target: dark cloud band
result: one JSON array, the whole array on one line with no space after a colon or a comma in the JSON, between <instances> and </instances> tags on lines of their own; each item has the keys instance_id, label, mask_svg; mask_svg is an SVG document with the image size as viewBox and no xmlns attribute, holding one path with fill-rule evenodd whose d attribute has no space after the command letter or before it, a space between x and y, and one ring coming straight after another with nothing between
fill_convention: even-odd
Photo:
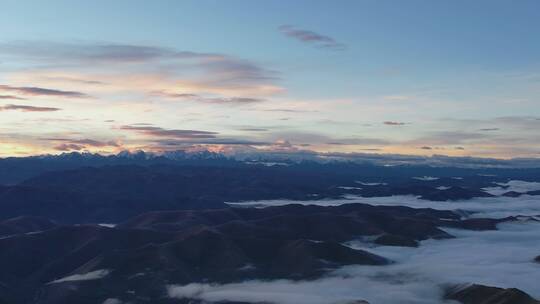
<instances>
[{"instance_id":1,"label":"dark cloud band","mask_svg":"<svg viewBox=\"0 0 540 304\"><path fill-rule=\"evenodd\" d=\"M89 98L90 96L84 93L75 91L67 91L52 89L36 87L17 87L5 85L0 85L0 91L4 91L17 93L22 95L35 96L52 96L56 97L79 98Z\"/></svg>"},{"instance_id":2,"label":"dark cloud band","mask_svg":"<svg viewBox=\"0 0 540 304\"><path fill-rule=\"evenodd\" d=\"M216 132L193 130L164 129L164 128L149 126L140 126L126 125L119 128L122 130L134 131L145 135L159 137L165 137L177 139L199 139L203 138L205 139L212 138L216 138L218 133Z\"/></svg>"},{"instance_id":3,"label":"dark cloud band","mask_svg":"<svg viewBox=\"0 0 540 304\"><path fill-rule=\"evenodd\" d=\"M4 106L0 106L0 111L17 110L25 112L52 112L61 110L60 108L48 107L41 107L31 106L19 105L9 104Z\"/></svg>"}]
</instances>

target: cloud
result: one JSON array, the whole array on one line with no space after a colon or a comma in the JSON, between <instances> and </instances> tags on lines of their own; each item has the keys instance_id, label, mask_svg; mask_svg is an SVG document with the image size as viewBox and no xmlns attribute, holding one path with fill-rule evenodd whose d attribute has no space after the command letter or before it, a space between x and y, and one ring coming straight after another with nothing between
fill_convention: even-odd
<instances>
[{"instance_id":1,"label":"cloud","mask_svg":"<svg viewBox=\"0 0 540 304\"><path fill-rule=\"evenodd\" d=\"M504 127L505 130L510 129L535 130L540 127L540 118L535 116L504 116L488 119L447 119L447 121L453 122L462 125L472 126L478 128L482 131L494 131L502 129L497 127L489 127L494 125Z\"/></svg>"},{"instance_id":2,"label":"cloud","mask_svg":"<svg viewBox=\"0 0 540 304\"><path fill-rule=\"evenodd\" d=\"M137 62L154 60L161 57L170 56L177 54L172 50L156 47L121 44L75 44L65 43L26 41L15 41L13 42L5 42L0 44L0 53L12 55L18 55L39 60L48 59L61 60L64 62L83 62L103 63L112 62L116 63L123 62Z\"/></svg>"},{"instance_id":3,"label":"cloud","mask_svg":"<svg viewBox=\"0 0 540 304\"><path fill-rule=\"evenodd\" d=\"M427 150L432 150L433 148L429 146L423 146L421 147L420 148L420 149Z\"/></svg>"},{"instance_id":4,"label":"cloud","mask_svg":"<svg viewBox=\"0 0 540 304\"><path fill-rule=\"evenodd\" d=\"M265 100L263 99L256 98L238 97L234 97L230 98L206 98L202 99L202 101L211 103L230 104L249 104L262 102Z\"/></svg>"},{"instance_id":5,"label":"cloud","mask_svg":"<svg viewBox=\"0 0 540 304\"><path fill-rule=\"evenodd\" d=\"M154 141L161 146L175 146L198 145L231 145L233 146L238 145L243 146L241 145L248 146L263 146L272 145L272 143L263 141L255 141L239 139L229 138L217 138L213 139L209 139L179 140L170 139L160 140Z\"/></svg>"},{"instance_id":6,"label":"cloud","mask_svg":"<svg viewBox=\"0 0 540 304\"><path fill-rule=\"evenodd\" d=\"M152 95L157 96L168 98L186 100L199 102L203 103L224 104L248 104L264 102L266 100L261 98L241 97L204 97L196 94L186 93L172 93L161 91L156 92L152 92Z\"/></svg>"},{"instance_id":7,"label":"cloud","mask_svg":"<svg viewBox=\"0 0 540 304\"><path fill-rule=\"evenodd\" d=\"M531 182L519 180L511 180L505 183L498 182L500 183L494 183L498 186L492 187L483 188L484 191L493 195L497 195L498 196L502 195L507 192L512 192L525 193L531 191L540 191L540 182ZM540 215L540 209L539 212Z\"/></svg>"},{"instance_id":8,"label":"cloud","mask_svg":"<svg viewBox=\"0 0 540 304\"><path fill-rule=\"evenodd\" d=\"M279 27L279 31L288 37L295 39L304 43L315 45L318 47L335 50L344 50L348 47L345 44L337 42L336 40L328 36L324 35L308 30L298 29L290 25L283 25Z\"/></svg>"},{"instance_id":9,"label":"cloud","mask_svg":"<svg viewBox=\"0 0 540 304\"><path fill-rule=\"evenodd\" d=\"M101 141L90 139L80 139L58 138L40 138L43 140L55 142L60 142L52 148L59 151L79 151L91 148L121 147L121 144L115 141Z\"/></svg>"},{"instance_id":10,"label":"cloud","mask_svg":"<svg viewBox=\"0 0 540 304\"><path fill-rule=\"evenodd\" d=\"M250 61L225 54L196 52L160 47L139 45L92 43L81 43L77 44L28 41L0 43L0 53L25 60L38 65L45 64L49 70L51 63L61 68L63 72L62 77L66 77L65 70L75 69L79 72L97 70L99 74L104 64L116 73L125 73L131 77L145 75L151 78L158 74L162 81L167 80L173 82L161 84L166 87L183 87L200 88L203 92L248 91L260 94L273 94L284 90L271 83L278 79L276 71L269 70ZM112 86L115 79L99 79L99 82L104 82ZM86 79L87 75L67 76L73 79Z\"/></svg>"},{"instance_id":11,"label":"cloud","mask_svg":"<svg viewBox=\"0 0 540 304\"><path fill-rule=\"evenodd\" d=\"M53 149L60 151L80 151L85 149L86 147L83 145L72 144L66 143L64 143L53 147Z\"/></svg>"},{"instance_id":12,"label":"cloud","mask_svg":"<svg viewBox=\"0 0 540 304\"><path fill-rule=\"evenodd\" d=\"M19 105L9 104L4 106L0 106L0 111L17 110L25 112L50 112L62 110L60 108L48 107L39 107L33 106Z\"/></svg>"},{"instance_id":13,"label":"cloud","mask_svg":"<svg viewBox=\"0 0 540 304\"><path fill-rule=\"evenodd\" d=\"M219 146L223 147L226 146L269 146L274 144L270 141L262 140L255 140L248 138L238 138L220 137L218 132L195 130L164 129L147 123L135 123L137 124L126 125L114 128L122 130L133 131L148 136L146 140L147 148L153 151L165 150L169 151L173 149L179 148L183 149L190 148L201 150L215 149ZM264 128L246 127L238 130L253 132L265 132L270 130ZM207 145L207 149L202 147Z\"/></svg>"},{"instance_id":14,"label":"cloud","mask_svg":"<svg viewBox=\"0 0 540 304\"><path fill-rule=\"evenodd\" d=\"M406 123L404 122L388 121L384 121L383 124L386 125L395 126L399 126L406 125Z\"/></svg>"},{"instance_id":15,"label":"cloud","mask_svg":"<svg viewBox=\"0 0 540 304\"><path fill-rule=\"evenodd\" d=\"M332 206L339 206L344 204L355 203L382 206L404 206L412 208L429 208L439 210L459 210L468 212L470 217L477 218L502 218L514 215L536 216L540 215L540 207L535 196L522 196L515 198L510 198L501 196L497 197L475 198L470 200L448 201L427 201L411 195L396 195L398 196L377 197L348 196L347 200L339 199L329 199L314 201L299 201L282 199L278 200L246 201L238 203L229 203L235 206L239 204L245 207L253 207L258 206L263 207L280 206L292 204ZM523 181L518 181L511 184L523 186L521 188L537 189L537 183L523 183ZM499 186L504 187L504 184Z\"/></svg>"},{"instance_id":16,"label":"cloud","mask_svg":"<svg viewBox=\"0 0 540 304\"><path fill-rule=\"evenodd\" d=\"M12 95L0 95L0 99L4 99L17 100L25 100L25 98L20 97Z\"/></svg>"},{"instance_id":17,"label":"cloud","mask_svg":"<svg viewBox=\"0 0 540 304\"><path fill-rule=\"evenodd\" d=\"M50 80L60 82L69 82L77 84L96 85L106 85L106 83L101 81L93 80L82 79L73 77L65 76L55 76L53 77L44 77L44 80Z\"/></svg>"},{"instance_id":18,"label":"cloud","mask_svg":"<svg viewBox=\"0 0 540 304\"><path fill-rule=\"evenodd\" d=\"M319 124L323 124L340 125L349 125L358 124L354 122L338 120L330 119L321 119L316 122ZM365 124L360 124L363 126L368 126Z\"/></svg>"},{"instance_id":19,"label":"cloud","mask_svg":"<svg viewBox=\"0 0 540 304\"><path fill-rule=\"evenodd\" d=\"M264 138L268 141L273 142L285 142L289 144L292 143L300 143L319 144L327 142L335 141L335 139L324 134L319 133L315 132L299 131L290 131L286 130L286 131L275 132L264 134Z\"/></svg>"},{"instance_id":20,"label":"cloud","mask_svg":"<svg viewBox=\"0 0 540 304\"><path fill-rule=\"evenodd\" d=\"M429 132L427 136L424 136L412 141L408 142L410 144L438 145L459 145L465 143L476 142L479 140L488 140L487 134L471 132L455 131L441 131L439 132Z\"/></svg>"},{"instance_id":21,"label":"cloud","mask_svg":"<svg viewBox=\"0 0 540 304\"><path fill-rule=\"evenodd\" d=\"M398 262L394 264L383 266L349 266L338 270L326 277L317 280L305 281L276 280L272 281L250 281L227 284L199 284L195 283L182 286L168 285L168 296L175 298L188 298L211 302L230 301L257 303L270 302L278 304L330 304L355 303L360 300L380 304L420 304L441 304L449 302L443 300L443 287L447 284L456 284L473 282L487 285L521 289L535 297L540 296L540 287L537 283L540 278L540 273L531 261L540 249L539 237L540 225L532 223L501 224L499 231L484 231L448 230L458 238L445 240L424 240L419 248L387 247L389 246L369 247L361 242L350 243L351 247L368 250L375 254L387 257Z\"/></svg>"},{"instance_id":22,"label":"cloud","mask_svg":"<svg viewBox=\"0 0 540 304\"><path fill-rule=\"evenodd\" d=\"M264 141L274 143L265 150L266 152L277 151L297 151L301 153L307 153L305 152L316 153L313 151L299 150L300 147L318 146L326 149L330 146L380 146L390 144L386 139L362 137L333 137L323 133L314 132L298 131L284 129L284 130L268 132L257 134L258 137ZM299 156L290 156L293 158L297 158Z\"/></svg>"},{"instance_id":23,"label":"cloud","mask_svg":"<svg viewBox=\"0 0 540 304\"><path fill-rule=\"evenodd\" d=\"M190 298L213 302L225 301L256 302L270 302L280 304L324 304L351 303L355 300L366 300L370 303L387 304L411 304L415 303L436 304L449 303L442 299L444 286L448 284L476 283L507 288L519 288L536 298L540 297L540 273L531 260L540 253L540 223L533 221L519 221L497 225L499 230L485 231L475 231L455 229L444 229L457 238L442 240L424 240L419 248L409 248L386 246L374 246L361 240L349 241L348 246L357 249L362 249L395 261L393 265L379 266L349 266L341 268L318 280L304 281L277 280L269 281L249 281L227 284L190 284L182 286L168 285L168 295L174 298ZM540 215L540 207L533 196L515 198L495 197L449 202L421 200L412 196L395 196L390 197L350 197L345 202L341 199L330 200L300 201L280 200L243 202L257 207L296 204L333 206L348 203L359 203L389 206L407 206L415 208L433 208L439 210L462 210L473 211L476 217L498 218L523 214ZM536 183L515 182L502 185L518 187L523 191L538 188Z\"/></svg>"},{"instance_id":24,"label":"cloud","mask_svg":"<svg viewBox=\"0 0 540 304\"><path fill-rule=\"evenodd\" d=\"M125 125L118 128L122 130L134 131L145 135L159 137L163 137L181 139L203 139L216 138L218 133L216 132L193 130L164 129L159 127L149 126L143 126Z\"/></svg>"},{"instance_id":25,"label":"cloud","mask_svg":"<svg viewBox=\"0 0 540 304\"><path fill-rule=\"evenodd\" d=\"M200 96L196 94L186 93L173 93L162 91L154 91L156 92L152 92L151 95L168 98L179 99L196 99L200 97Z\"/></svg>"},{"instance_id":26,"label":"cloud","mask_svg":"<svg viewBox=\"0 0 540 304\"><path fill-rule=\"evenodd\" d=\"M458 152L458 150L464 151L466 146L468 155L503 158L520 157L537 157L540 147L538 144L540 137L536 131L540 127L540 123L535 116L511 116L488 119L446 119L442 121L448 124L441 131L437 131L437 125L432 125L434 130L427 128L419 133L412 139L399 142L400 147L421 146L438 146L447 150L444 152L453 155L464 154L464 152Z\"/></svg>"},{"instance_id":27,"label":"cloud","mask_svg":"<svg viewBox=\"0 0 540 304\"><path fill-rule=\"evenodd\" d=\"M353 138L348 138L334 139L330 142L327 142L327 144L332 145L385 145L390 144L390 142L386 140L377 138L367 138L355 137Z\"/></svg>"},{"instance_id":28,"label":"cloud","mask_svg":"<svg viewBox=\"0 0 540 304\"><path fill-rule=\"evenodd\" d=\"M501 117L498 117L492 120L496 123L501 123L525 128L536 127L540 126L540 118L535 116L505 116Z\"/></svg>"},{"instance_id":29,"label":"cloud","mask_svg":"<svg viewBox=\"0 0 540 304\"><path fill-rule=\"evenodd\" d=\"M260 111L271 112L275 112L292 113L310 113L319 112L315 110L311 110L293 109L280 108L276 108L274 109L267 109L261 110Z\"/></svg>"},{"instance_id":30,"label":"cloud","mask_svg":"<svg viewBox=\"0 0 540 304\"><path fill-rule=\"evenodd\" d=\"M5 85L0 85L0 91L14 92L19 94L31 96L52 96L56 97L77 98L89 98L90 96L86 94L80 92L74 91L67 91L51 89L46 88L34 87L17 87Z\"/></svg>"},{"instance_id":31,"label":"cloud","mask_svg":"<svg viewBox=\"0 0 540 304\"><path fill-rule=\"evenodd\" d=\"M52 284L59 283L77 281L81 281L96 280L101 279L105 277L110 274L110 270L105 269L101 269L82 274L76 274L49 282L48 284Z\"/></svg>"},{"instance_id":32,"label":"cloud","mask_svg":"<svg viewBox=\"0 0 540 304\"><path fill-rule=\"evenodd\" d=\"M387 96L383 96L383 99L393 101L401 101L410 100L411 98L410 96L400 95L389 95Z\"/></svg>"},{"instance_id":33,"label":"cloud","mask_svg":"<svg viewBox=\"0 0 540 304\"><path fill-rule=\"evenodd\" d=\"M242 128L237 129L241 131L258 132L264 132L271 131L267 128L250 127L245 127L243 128Z\"/></svg>"}]
</instances>

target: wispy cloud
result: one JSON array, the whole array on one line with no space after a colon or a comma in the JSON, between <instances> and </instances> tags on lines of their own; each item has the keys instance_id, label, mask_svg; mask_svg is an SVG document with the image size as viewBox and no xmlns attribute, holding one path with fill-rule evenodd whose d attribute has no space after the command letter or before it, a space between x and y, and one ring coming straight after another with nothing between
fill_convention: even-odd
<instances>
[{"instance_id":1,"label":"wispy cloud","mask_svg":"<svg viewBox=\"0 0 540 304\"><path fill-rule=\"evenodd\" d=\"M383 96L383 99L391 101L401 101L410 100L411 98L410 96L402 95L386 95L388 96Z\"/></svg>"},{"instance_id":2,"label":"wispy cloud","mask_svg":"<svg viewBox=\"0 0 540 304\"><path fill-rule=\"evenodd\" d=\"M0 95L0 99L17 100L25 100L25 98L20 97L12 95Z\"/></svg>"},{"instance_id":3,"label":"wispy cloud","mask_svg":"<svg viewBox=\"0 0 540 304\"><path fill-rule=\"evenodd\" d=\"M292 113L302 113L315 112L319 112L315 110L296 109L277 108L273 109L264 109L260 111L269 112L275 112Z\"/></svg>"},{"instance_id":4,"label":"wispy cloud","mask_svg":"<svg viewBox=\"0 0 540 304\"><path fill-rule=\"evenodd\" d=\"M314 32L314 31L299 29L291 25L283 25L279 27L279 31L288 37L295 39L304 43L314 45L318 47L335 50L346 50L346 45L342 43L337 42L334 38Z\"/></svg>"},{"instance_id":5,"label":"wispy cloud","mask_svg":"<svg viewBox=\"0 0 540 304\"><path fill-rule=\"evenodd\" d=\"M80 145L67 143L63 143L53 147L53 149L57 150L58 151L80 151L85 149L86 148L84 145Z\"/></svg>"},{"instance_id":6,"label":"wispy cloud","mask_svg":"<svg viewBox=\"0 0 540 304\"><path fill-rule=\"evenodd\" d=\"M213 146L217 145L230 146L265 146L270 145L273 143L262 141L256 141L240 139L230 138L212 138L208 139L198 139L178 140L170 139L158 140L154 142L163 148L163 146L176 147L180 147L202 145L209 145Z\"/></svg>"},{"instance_id":7,"label":"wispy cloud","mask_svg":"<svg viewBox=\"0 0 540 304\"><path fill-rule=\"evenodd\" d=\"M270 95L282 92L284 89L274 83L279 79L279 73L248 60L226 54L195 52L155 46L94 43L62 43L31 41L19 41L15 42L0 43L0 55L26 63L31 70L20 72L18 77L25 81L32 78L35 82L42 80L55 81L64 80L64 83L92 85L97 89L108 91L116 89L121 91L130 90L136 92L162 90L172 91L179 88L200 94L212 94L230 97L252 94L259 96ZM100 89L95 85L108 84Z\"/></svg>"},{"instance_id":8,"label":"wispy cloud","mask_svg":"<svg viewBox=\"0 0 540 304\"><path fill-rule=\"evenodd\" d=\"M117 63L122 62L137 62L153 60L166 56L173 56L177 53L172 50L157 47L133 45L121 44L87 44L61 43L41 41L15 41L11 42L5 42L0 44L0 52L5 54L23 56L27 58L41 61L44 59L62 60L64 62L89 62L100 63L113 62Z\"/></svg>"},{"instance_id":9,"label":"wispy cloud","mask_svg":"<svg viewBox=\"0 0 540 304\"><path fill-rule=\"evenodd\" d=\"M194 130L165 129L160 127L150 126L143 126L125 125L120 127L118 129L137 132L144 135L159 137L163 137L179 139L201 139L216 138L218 134L217 132Z\"/></svg>"},{"instance_id":10,"label":"wispy cloud","mask_svg":"<svg viewBox=\"0 0 540 304\"><path fill-rule=\"evenodd\" d=\"M377 138L375 138L353 137L355 138L347 138L335 139L332 141L327 143L327 144L332 145L368 145L366 146L373 145L386 145L390 144L390 142L386 140Z\"/></svg>"},{"instance_id":11,"label":"wispy cloud","mask_svg":"<svg viewBox=\"0 0 540 304\"><path fill-rule=\"evenodd\" d=\"M283 131L264 133L259 136L266 141L277 143L278 142L286 142L288 145L296 147L311 146L377 146L382 146L391 144L391 142L385 139L358 136L350 137L334 137L323 133L302 131L283 130Z\"/></svg>"},{"instance_id":12,"label":"wispy cloud","mask_svg":"<svg viewBox=\"0 0 540 304\"><path fill-rule=\"evenodd\" d=\"M111 147L116 148L121 147L121 144L116 141L102 141L90 139L74 139L58 137L58 138L53 137L51 138L41 138L41 140L48 141L52 142L57 144L52 148L58 151L79 151L86 150L90 148L104 148Z\"/></svg>"},{"instance_id":13,"label":"wispy cloud","mask_svg":"<svg viewBox=\"0 0 540 304\"><path fill-rule=\"evenodd\" d=\"M161 91L157 92L153 92L152 95L168 98L184 100L193 101L204 103L223 104L248 104L264 102L266 100L261 98L243 97L206 97L195 94L185 93L172 93Z\"/></svg>"},{"instance_id":14,"label":"wispy cloud","mask_svg":"<svg viewBox=\"0 0 540 304\"><path fill-rule=\"evenodd\" d=\"M478 133L474 132L452 131L438 131L434 132L430 132L425 136L420 137L407 143L412 144L416 143L420 144L441 145L457 145L470 143L474 143L479 144L478 140L483 141L488 140L487 134Z\"/></svg>"},{"instance_id":15,"label":"wispy cloud","mask_svg":"<svg viewBox=\"0 0 540 304\"><path fill-rule=\"evenodd\" d=\"M395 126L402 126L407 124L405 122L389 121L384 121L383 123L384 125Z\"/></svg>"},{"instance_id":16,"label":"wispy cloud","mask_svg":"<svg viewBox=\"0 0 540 304\"><path fill-rule=\"evenodd\" d=\"M18 87L6 85L0 85L0 91L12 92L17 93L22 95L35 96L51 96L56 97L79 98L89 98L90 96L84 93L75 91L67 91L52 89L37 87Z\"/></svg>"},{"instance_id":17,"label":"wispy cloud","mask_svg":"<svg viewBox=\"0 0 540 304\"><path fill-rule=\"evenodd\" d=\"M258 132L262 132L271 131L267 128L251 127L245 127L237 129L241 131Z\"/></svg>"},{"instance_id":18,"label":"wispy cloud","mask_svg":"<svg viewBox=\"0 0 540 304\"><path fill-rule=\"evenodd\" d=\"M77 84L94 85L106 85L106 83L101 81L84 79L66 76L54 76L52 77L44 77L44 80L53 81L64 83L64 82Z\"/></svg>"},{"instance_id":19,"label":"wispy cloud","mask_svg":"<svg viewBox=\"0 0 540 304\"><path fill-rule=\"evenodd\" d=\"M61 110L60 108L48 107L41 107L31 106L21 105L9 104L4 106L0 106L0 111L17 110L25 112L52 112Z\"/></svg>"}]
</instances>

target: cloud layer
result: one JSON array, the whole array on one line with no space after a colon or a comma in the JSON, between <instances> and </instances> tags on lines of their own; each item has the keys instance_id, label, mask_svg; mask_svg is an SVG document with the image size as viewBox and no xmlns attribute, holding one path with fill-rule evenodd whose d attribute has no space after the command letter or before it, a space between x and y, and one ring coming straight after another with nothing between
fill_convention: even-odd
<instances>
[{"instance_id":1,"label":"cloud layer","mask_svg":"<svg viewBox=\"0 0 540 304\"><path fill-rule=\"evenodd\" d=\"M476 283L494 286L519 288L538 298L540 294L540 288L536 283L540 278L540 273L531 259L540 251L540 223L517 223L501 225L499 231L488 231L482 232L458 230L448 230L458 238L449 240L424 240L419 248L369 247L361 243L350 244L355 248L366 249L376 254L391 258L398 263L388 266L353 266L343 268L335 272L329 277L314 281L304 281L294 282L285 280L265 282L257 281L223 285L195 284L169 287L169 296L179 298L187 297L209 301L226 301L269 302L279 304L314 304L345 303L356 300L366 300L372 304L424 303L429 304L448 303L442 300L443 288L446 284Z\"/></svg>"},{"instance_id":2,"label":"cloud layer","mask_svg":"<svg viewBox=\"0 0 540 304\"><path fill-rule=\"evenodd\" d=\"M9 104L4 106L0 106L0 111L19 110L19 111L28 112L53 112L61 110L60 108L48 107L41 107L33 106L21 105Z\"/></svg>"},{"instance_id":3,"label":"cloud layer","mask_svg":"<svg viewBox=\"0 0 540 304\"><path fill-rule=\"evenodd\" d=\"M126 125L118 128L122 130L134 131L141 134L150 136L159 137L164 137L174 139L201 139L216 138L217 132L194 130L163 129L159 127L149 126L140 126Z\"/></svg>"},{"instance_id":4,"label":"cloud layer","mask_svg":"<svg viewBox=\"0 0 540 304\"><path fill-rule=\"evenodd\" d=\"M533 259L540 251L540 223L533 221L523 221L510 223L500 224L497 231L473 231L453 229L447 229L456 239L422 241L420 247L412 248L377 246L358 240L347 244L352 247L365 250L392 259L397 263L387 266L350 266L342 268L321 279L312 281L249 281L241 283L221 285L203 284L191 284L183 286L168 286L169 296L177 298L187 297L208 301L229 301L268 302L280 304L313 304L346 303L357 300L365 300L373 304L424 303L429 304L448 303L442 300L443 288L449 284L475 283L506 288L519 288L537 298L540 298L540 272ZM437 202L423 201L410 197L366 198L355 198L346 202L377 203L381 205L406 205L419 208L432 207L451 210L460 209L478 211L481 217L497 217L527 213L540 215L540 207L534 198L525 197L515 198L483 198L460 202ZM329 200L304 203L331 205L345 202L343 200ZM257 202L272 205L278 205L279 201ZM523 183L515 183L511 185L525 187ZM527 189L533 186L527 185Z\"/></svg>"},{"instance_id":5,"label":"cloud layer","mask_svg":"<svg viewBox=\"0 0 540 304\"><path fill-rule=\"evenodd\" d=\"M0 91L12 92L27 96L51 96L55 97L78 98L90 98L87 94L81 92L71 91L67 91L52 89L36 87L17 87L5 85L0 85Z\"/></svg>"},{"instance_id":6,"label":"cloud layer","mask_svg":"<svg viewBox=\"0 0 540 304\"><path fill-rule=\"evenodd\" d=\"M38 140L43 137L72 137L68 132L82 132L73 138L96 138L107 143L121 138L125 149L147 149L155 151L204 145L213 151L253 151L254 147L265 152L340 153L374 152L390 154L504 157L540 157L539 118L533 115L467 119L421 116L428 107L435 107L424 94L413 92L382 92L374 98L369 96L317 99L308 94L303 98L294 98L299 85L269 65L280 66L274 62L259 63L253 60L219 52L197 51L160 46L114 43L23 41L0 42L1 62L16 63L4 72L0 89L0 99L11 102L0 108L3 113L0 129L11 138L0 150L0 155L10 155L18 145L20 154L53 153L67 149L89 149L97 152L100 147L71 144L54 144ZM342 49L343 45L330 36L286 25L278 29L288 37L319 48ZM154 129L112 128L103 121L113 121L116 126L131 126L138 121L149 121ZM37 120L23 119L24 115L39 117L40 129L35 128ZM211 130L217 134L182 132L188 130ZM251 130L239 129L238 125L249 125ZM309 85L316 90L318 82Z\"/></svg>"}]
</instances>

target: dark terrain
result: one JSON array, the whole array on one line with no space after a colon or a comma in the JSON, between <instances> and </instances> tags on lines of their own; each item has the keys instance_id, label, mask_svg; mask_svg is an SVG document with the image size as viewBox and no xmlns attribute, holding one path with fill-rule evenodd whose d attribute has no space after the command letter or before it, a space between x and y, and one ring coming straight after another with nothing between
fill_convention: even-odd
<instances>
[{"instance_id":1,"label":"dark terrain","mask_svg":"<svg viewBox=\"0 0 540 304\"><path fill-rule=\"evenodd\" d=\"M72 154L43 158L0 159L0 220L21 216L41 216L63 223L117 223L145 212L163 210L225 208L224 202L239 202L249 200L284 199L301 200L314 200L328 198L340 198L347 194L368 197L378 197L396 195L414 195L426 200L439 201L461 200L489 196L482 188L492 186L497 182L505 182L517 176L524 180L540 180L540 169L480 169L446 168L407 165L391 167L384 167L367 164L302 162L273 166L246 163L228 159L211 154L200 155L196 158L149 158L144 154L110 156ZM433 180L421 180L426 176L436 176Z\"/></svg>"},{"instance_id":2,"label":"dark terrain","mask_svg":"<svg viewBox=\"0 0 540 304\"><path fill-rule=\"evenodd\" d=\"M116 298L133 303L173 302L165 296L168 283L183 284L194 282L234 282L254 278L314 279L337 267L351 264L382 265L393 262L362 250L349 249L340 243L361 237L377 237L374 242L402 246L413 246L418 240L449 238L453 236L437 228L441 226L462 227L468 229L490 229L483 223L495 221L487 219L472 225L452 212L402 207L376 207L359 203L332 207L291 205L261 209L235 208L204 210L153 212L141 215L111 228L94 225L56 225L42 218L20 218L0 223L6 237L0 239L0 282L3 287L2 298L6 303L74 303L100 303L109 298ZM55 282L53 281L76 274L87 274L106 269L109 274L98 280ZM126 290L136 290L134 294L126 294Z\"/></svg>"},{"instance_id":3,"label":"dark terrain","mask_svg":"<svg viewBox=\"0 0 540 304\"><path fill-rule=\"evenodd\" d=\"M447 291L445 297L450 300L455 300L465 304L539 304L540 302L534 299L527 294L515 288L508 288L508 289L486 286L475 284L451 287Z\"/></svg>"},{"instance_id":4,"label":"dark terrain","mask_svg":"<svg viewBox=\"0 0 540 304\"><path fill-rule=\"evenodd\" d=\"M450 201L492 196L481 189L517 177L532 181L540 180L540 169L469 169L408 166L382 167L368 164L303 162L274 166L250 164L209 155L193 159L148 158L144 155L106 157L72 154L60 157L0 160L0 178L5 184L0 191L0 303L21 304L103 303L108 299L118 299L124 303L199 303L190 299L170 299L165 288L170 284L242 282L251 279L313 280L329 274L333 270L346 265L387 265L395 261L343 245L346 241L361 240L375 246L418 247L421 240L454 238L444 227L474 230L496 230L498 223L518 220L513 217L498 219L466 218L451 211L349 204L333 207L291 205L263 208L231 208L225 202L272 199L313 200L328 198L340 199L347 195L374 197L397 195L413 195L428 201ZM482 287L471 287L446 294L448 298L466 303L505 304L533 303L521 291ZM114 223L114 229L97 223ZM506 196L523 195L508 192Z\"/></svg>"}]
</instances>

